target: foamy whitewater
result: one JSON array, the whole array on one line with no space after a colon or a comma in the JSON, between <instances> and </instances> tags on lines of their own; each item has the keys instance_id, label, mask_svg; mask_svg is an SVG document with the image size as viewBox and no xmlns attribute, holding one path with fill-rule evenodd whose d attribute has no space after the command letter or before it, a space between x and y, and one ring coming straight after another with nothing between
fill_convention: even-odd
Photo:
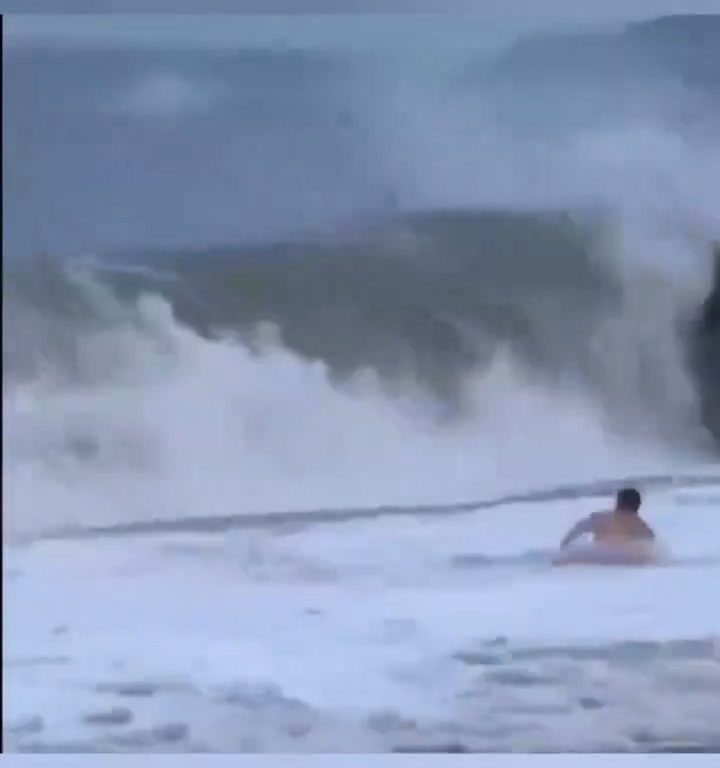
<instances>
[{"instance_id":1,"label":"foamy whitewater","mask_svg":"<svg viewBox=\"0 0 720 768\"><path fill-rule=\"evenodd\" d=\"M3 301L4 742L9 751L285 752L500 751L711 751L720 749L720 614L712 586L720 576L719 331L700 311L712 288L711 241L720 238L717 22L676 19L573 42L530 40L488 59L395 58L382 62L311 52L84 49L16 44L5 53L7 192ZM653 567L551 567L558 542L579 516L610 505L617 487L636 483L665 554Z\"/></svg>"}]
</instances>

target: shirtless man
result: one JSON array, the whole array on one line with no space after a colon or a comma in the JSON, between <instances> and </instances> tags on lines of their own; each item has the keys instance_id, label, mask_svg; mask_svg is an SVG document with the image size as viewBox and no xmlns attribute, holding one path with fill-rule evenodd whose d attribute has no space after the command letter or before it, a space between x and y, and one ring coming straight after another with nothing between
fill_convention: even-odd
<instances>
[{"instance_id":1,"label":"shirtless man","mask_svg":"<svg viewBox=\"0 0 720 768\"><path fill-rule=\"evenodd\" d=\"M565 562L601 561L640 560L646 561L652 559L651 546L656 538L654 532L640 516L641 496L635 488L625 488L617 493L615 510L595 513L579 521L567 534L561 542L561 554L558 563ZM599 545L595 551L596 555L591 552L578 552L577 557L567 554L567 547L584 534L591 534L595 545Z\"/></svg>"}]
</instances>

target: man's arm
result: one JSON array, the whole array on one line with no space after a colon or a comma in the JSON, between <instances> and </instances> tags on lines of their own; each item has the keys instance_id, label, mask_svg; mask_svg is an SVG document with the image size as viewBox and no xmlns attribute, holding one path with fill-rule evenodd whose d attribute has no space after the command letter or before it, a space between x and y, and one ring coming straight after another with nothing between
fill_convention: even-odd
<instances>
[{"instance_id":1,"label":"man's arm","mask_svg":"<svg viewBox=\"0 0 720 768\"><path fill-rule=\"evenodd\" d=\"M643 538L648 540L653 541L657 538L654 531L645 521L642 521L644 529L643 532Z\"/></svg>"},{"instance_id":2,"label":"man's arm","mask_svg":"<svg viewBox=\"0 0 720 768\"><path fill-rule=\"evenodd\" d=\"M594 532L595 526L595 515L589 515L581 520L573 526L563 539L560 546L562 550L578 538L583 535Z\"/></svg>"}]
</instances>

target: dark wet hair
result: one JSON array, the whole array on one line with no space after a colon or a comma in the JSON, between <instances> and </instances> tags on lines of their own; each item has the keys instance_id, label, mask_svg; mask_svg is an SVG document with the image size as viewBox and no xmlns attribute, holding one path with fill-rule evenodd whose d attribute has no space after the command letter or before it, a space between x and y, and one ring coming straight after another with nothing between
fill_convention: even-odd
<instances>
[{"instance_id":1,"label":"dark wet hair","mask_svg":"<svg viewBox=\"0 0 720 768\"><path fill-rule=\"evenodd\" d=\"M641 505L642 501L641 494L634 488L624 488L617 493L616 502L617 508L624 511L637 512Z\"/></svg>"}]
</instances>

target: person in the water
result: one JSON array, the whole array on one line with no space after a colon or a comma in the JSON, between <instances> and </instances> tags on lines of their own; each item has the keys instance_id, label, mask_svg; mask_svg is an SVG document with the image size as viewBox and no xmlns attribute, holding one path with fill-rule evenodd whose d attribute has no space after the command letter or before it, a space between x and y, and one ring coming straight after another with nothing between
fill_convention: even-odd
<instances>
[{"instance_id":1,"label":"person in the water","mask_svg":"<svg viewBox=\"0 0 720 768\"><path fill-rule=\"evenodd\" d=\"M580 537L588 534L593 537L594 550L581 555L580 560L586 556L594 559L593 551L602 559L604 554L610 557L614 555L636 557L645 557L655 540L654 530L640 517L639 511L642 501L640 493L634 488L624 488L617 493L615 510L594 513L580 520L564 537L560 545L561 555Z\"/></svg>"}]
</instances>

